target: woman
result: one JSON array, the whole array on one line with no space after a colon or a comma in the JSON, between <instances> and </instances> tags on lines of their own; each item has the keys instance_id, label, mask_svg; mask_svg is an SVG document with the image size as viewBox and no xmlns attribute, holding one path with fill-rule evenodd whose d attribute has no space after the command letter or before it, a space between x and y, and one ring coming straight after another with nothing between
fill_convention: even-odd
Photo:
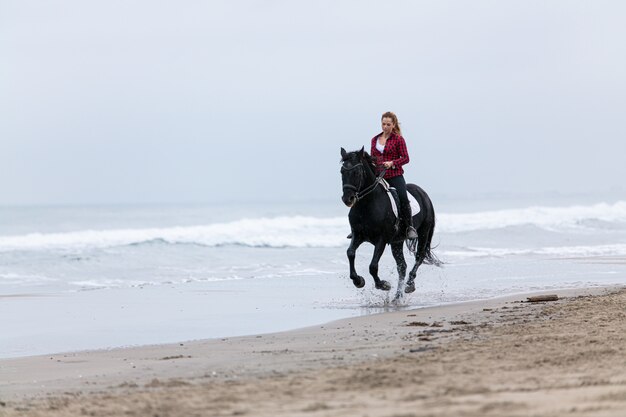
<instances>
[{"instance_id":1,"label":"woman","mask_svg":"<svg viewBox=\"0 0 626 417\"><path fill-rule=\"evenodd\" d=\"M396 189L400 202L400 231L406 230L406 238L415 240L418 236L414 228L411 223L411 209L407 194L406 183L403 175L404 171L402 167L410 161L405 141L401 134L399 123L396 115L391 112L387 112L382 115L381 120L383 131L371 139L371 154L377 165L377 175L384 169L387 169L384 177L390 185Z\"/></svg>"}]
</instances>

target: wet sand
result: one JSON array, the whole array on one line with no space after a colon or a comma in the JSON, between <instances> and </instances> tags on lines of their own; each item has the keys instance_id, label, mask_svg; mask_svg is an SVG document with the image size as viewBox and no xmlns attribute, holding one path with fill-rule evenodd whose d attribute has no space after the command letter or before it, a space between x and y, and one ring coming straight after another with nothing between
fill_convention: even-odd
<instances>
[{"instance_id":1,"label":"wet sand","mask_svg":"<svg viewBox=\"0 0 626 417\"><path fill-rule=\"evenodd\" d=\"M290 332L185 343L0 360L0 416L235 416L484 416L626 416L626 289L551 290L561 298L555 302L526 303L526 295L354 318Z\"/></svg>"}]
</instances>

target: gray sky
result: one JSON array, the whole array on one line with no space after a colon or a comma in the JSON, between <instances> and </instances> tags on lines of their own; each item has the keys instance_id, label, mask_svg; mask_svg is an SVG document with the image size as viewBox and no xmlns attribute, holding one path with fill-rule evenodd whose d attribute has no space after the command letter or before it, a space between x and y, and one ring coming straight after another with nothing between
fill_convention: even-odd
<instances>
[{"instance_id":1,"label":"gray sky","mask_svg":"<svg viewBox=\"0 0 626 417\"><path fill-rule=\"evenodd\" d=\"M339 149L369 148L369 139L380 130L380 115L388 109L398 113L411 156L405 177L433 194L552 191L567 193L621 189L626 173L626 1L376 1L108 1L0 0L0 204L126 203L272 199L340 199Z\"/></svg>"}]
</instances>

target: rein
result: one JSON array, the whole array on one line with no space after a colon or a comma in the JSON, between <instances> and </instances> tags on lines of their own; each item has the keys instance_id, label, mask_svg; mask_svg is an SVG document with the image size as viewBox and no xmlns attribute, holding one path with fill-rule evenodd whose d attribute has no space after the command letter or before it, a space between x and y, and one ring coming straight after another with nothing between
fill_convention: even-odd
<instances>
[{"instance_id":1,"label":"rein","mask_svg":"<svg viewBox=\"0 0 626 417\"><path fill-rule=\"evenodd\" d=\"M360 191L361 185L360 183L358 188L354 185L348 184L343 185L343 189L349 189L355 191L355 203L362 199L374 190L376 186L380 184L386 172L386 168L384 168L380 174L374 181L371 185ZM349 171L358 167L364 167L362 162L349 168L346 168L342 166L341 170L345 171Z\"/></svg>"}]
</instances>

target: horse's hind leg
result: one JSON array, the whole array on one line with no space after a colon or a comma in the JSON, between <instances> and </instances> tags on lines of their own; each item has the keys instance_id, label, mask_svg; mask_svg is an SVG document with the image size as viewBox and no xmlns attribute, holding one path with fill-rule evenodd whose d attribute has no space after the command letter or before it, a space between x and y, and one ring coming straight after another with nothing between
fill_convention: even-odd
<instances>
[{"instance_id":1,"label":"horse's hind leg","mask_svg":"<svg viewBox=\"0 0 626 417\"><path fill-rule=\"evenodd\" d=\"M416 277L417 271L419 267L423 263L423 259L421 259L419 255L416 255L416 262L414 266L409 274L409 278L406 285L405 289L405 293L411 293L415 291L415 286L414 281Z\"/></svg>"},{"instance_id":2,"label":"horse's hind leg","mask_svg":"<svg viewBox=\"0 0 626 417\"><path fill-rule=\"evenodd\" d=\"M418 245L415 256L416 262L409 274L409 278L406 285L405 290L406 293L411 293L415 291L415 286L414 282L417 274L418 269L424 261L426 254L426 249L429 239L430 228L422 226L418 231Z\"/></svg>"},{"instance_id":3,"label":"horse's hind leg","mask_svg":"<svg viewBox=\"0 0 626 417\"><path fill-rule=\"evenodd\" d=\"M401 242L391 243L392 254L396 262L399 277L397 289L394 299L396 301L402 298L403 294L405 275L406 277L407 264L404 257L403 248L403 243Z\"/></svg>"},{"instance_id":4,"label":"horse's hind leg","mask_svg":"<svg viewBox=\"0 0 626 417\"><path fill-rule=\"evenodd\" d=\"M375 283L375 288L383 290L388 291L391 287L388 281L382 280L378 277L378 267L379 261L381 257L384 252L386 245L385 241L381 237L375 245L374 253L370 265L369 269L370 273L374 279Z\"/></svg>"}]
</instances>

